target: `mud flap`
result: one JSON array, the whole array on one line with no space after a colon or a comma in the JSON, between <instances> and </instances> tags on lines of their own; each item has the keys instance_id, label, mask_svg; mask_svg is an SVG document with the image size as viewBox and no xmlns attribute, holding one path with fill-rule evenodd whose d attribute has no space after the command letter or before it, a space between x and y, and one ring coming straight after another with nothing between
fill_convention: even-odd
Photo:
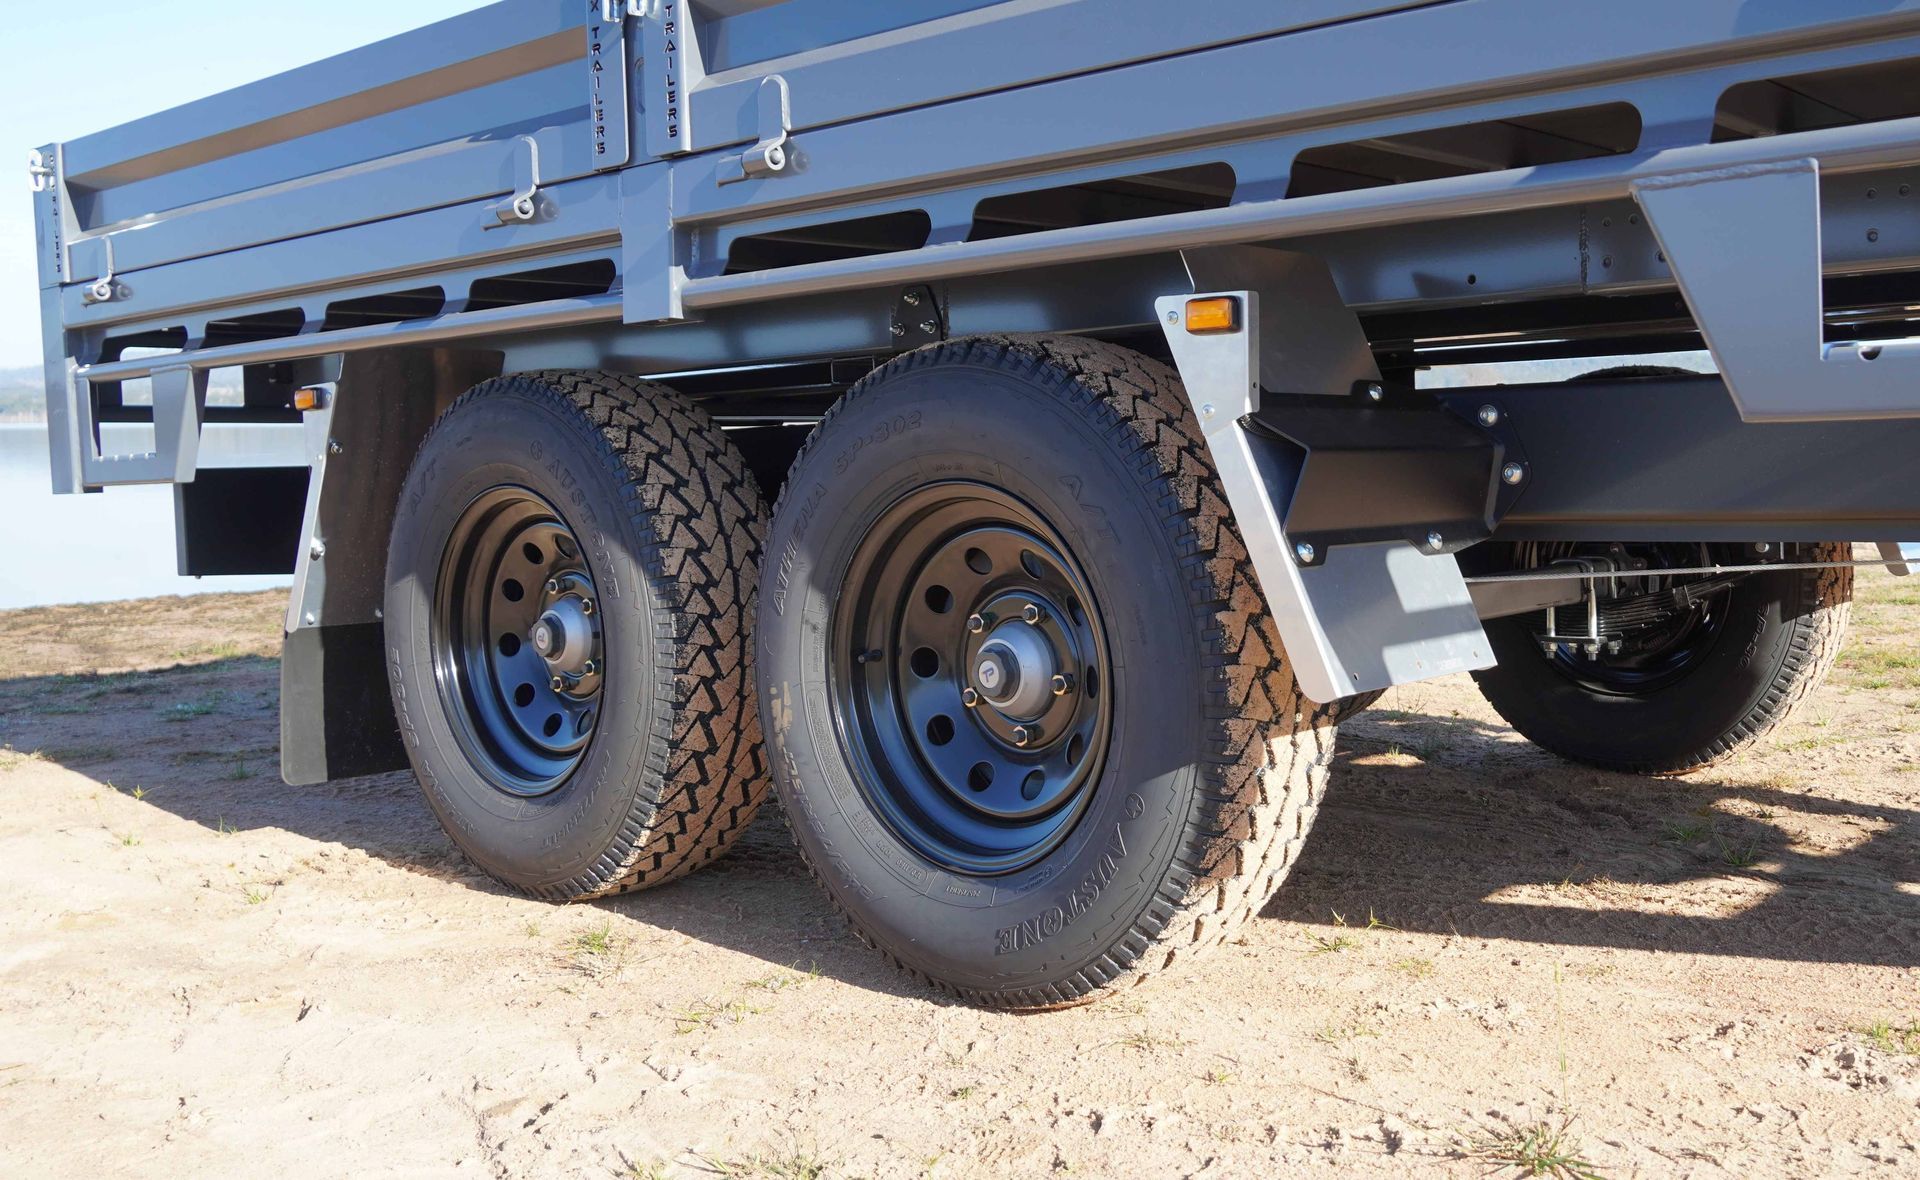
<instances>
[{"instance_id":1,"label":"mud flap","mask_svg":"<svg viewBox=\"0 0 1920 1180\"><path fill-rule=\"evenodd\" d=\"M1362 692L1492 666L1491 649L1452 550L1471 538L1440 535L1430 551L1401 538L1362 539L1319 547L1289 537L1285 521L1306 467L1255 425L1264 387L1337 398L1379 379L1365 340L1321 260L1290 252L1251 247L1186 252L1196 293L1157 299L1156 310L1300 686L1308 697L1324 703ZM1239 301L1232 329L1190 333L1184 325L1188 300L1216 295Z\"/></svg>"}]
</instances>

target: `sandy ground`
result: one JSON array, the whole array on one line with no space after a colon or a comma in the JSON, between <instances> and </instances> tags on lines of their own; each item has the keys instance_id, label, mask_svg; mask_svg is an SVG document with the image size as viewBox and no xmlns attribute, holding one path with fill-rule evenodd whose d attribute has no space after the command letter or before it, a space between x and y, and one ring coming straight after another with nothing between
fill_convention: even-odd
<instances>
[{"instance_id":1,"label":"sandy ground","mask_svg":"<svg viewBox=\"0 0 1920 1180\"><path fill-rule=\"evenodd\" d=\"M1291 883L1236 945L1174 977L1100 1005L1029 1017L956 1006L905 981L854 941L806 881L777 815L764 814L734 857L685 883L608 903L563 908L511 897L454 854L405 775L288 789L277 780L277 595L228 596L0 614L0 1061L0 1174L663 1176L1204 1176L1486 1174L1530 1126L1568 1127L1563 1146L1604 1177L1920 1175L1920 613L1920 581L1865 580L1854 646L1809 712L1761 751L1685 784L1597 773L1547 758L1500 725L1464 679L1399 690L1345 730L1328 806Z\"/></svg>"}]
</instances>

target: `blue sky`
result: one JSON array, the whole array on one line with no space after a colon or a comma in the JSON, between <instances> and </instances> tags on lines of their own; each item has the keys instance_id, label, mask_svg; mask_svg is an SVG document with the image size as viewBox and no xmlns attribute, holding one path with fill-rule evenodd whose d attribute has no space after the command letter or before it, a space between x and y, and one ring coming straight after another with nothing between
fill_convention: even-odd
<instances>
[{"instance_id":1,"label":"blue sky","mask_svg":"<svg viewBox=\"0 0 1920 1180\"><path fill-rule=\"evenodd\" d=\"M27 150L48 142L67 140L485 5L481 0L170 0L164 5L32 4L9 2L5 28L13 51L0 75L0 369L39 364L41 350L31 202L25 173Z\"/></svg>"}]
</instances>

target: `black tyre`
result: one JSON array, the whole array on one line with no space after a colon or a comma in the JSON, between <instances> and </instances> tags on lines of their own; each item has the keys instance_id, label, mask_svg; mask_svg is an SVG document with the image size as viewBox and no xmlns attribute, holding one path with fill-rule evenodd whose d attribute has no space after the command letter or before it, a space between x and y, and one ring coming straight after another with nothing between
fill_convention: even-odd
<instances>
[{"instance_id":1,"label":"black tyre","mask_svg":"<svg viewBox=\"0 0 1920 1180\"><path fill-rule=\"evenodd\" d=\"M1722 762L1782 724L1819 683L1839 653L1849 612L1853 574L1851 568L1751 574L1638 642L1631 652L1589 658L1567 643L1547 651L1539 639L1542 618L1536 614L1488 621L1485 625L1498 665L1474 675L1489 704L1524 737L1564 758L1607 769L1658 775L1681 775ZM1793 556L1806 561L1846 561L1851 550L1844 544L1802 546ZM1722 554L1729 564L1739 555Z\"/></svg>"},{"instance_id":2,"label":"black tyre","mask_svg":"<svg viewBox=\"0 0 1920 1180\"><path fill-rule=\"evenodd\" d=\"M1120 348L1076 338L959 340L897 358L854 388L819 427L790 475L771 530L757 640L773 775L805 859L862 936L911 972L985 1006L1038 1007L1074 1002L1172 964L1187 951L1220 941L1263 903L1290 868L1315 814L1333 744L1331 714L1300 697L1186 401L1170 369Z\"/></svg>"},{"instance_id":3,"label":"black tyre","mask_svg":"<svg viewBox=\"0 0 1920 1180\"><path fill-rule=\"evenodd\" d=\"M490 380L456 400L424 440L404 485L389 549L385 614L391 688L405 744L427 799L460 849L492 876L536 896L578 900L658 884L710 862L739 836L766 792L749 632L765 510L738 454L708 416L666 388L616 374L546 372Z\"/></svg>"}]
</instances>

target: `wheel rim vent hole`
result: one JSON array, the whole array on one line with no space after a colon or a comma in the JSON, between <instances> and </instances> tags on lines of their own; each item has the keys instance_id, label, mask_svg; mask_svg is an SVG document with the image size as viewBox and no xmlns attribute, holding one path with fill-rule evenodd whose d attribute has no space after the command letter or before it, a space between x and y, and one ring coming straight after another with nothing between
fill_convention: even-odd
<instances>
[{"instance_id":1,"label":"wheel rim vent hole","mask_svg":"<svg viewBox=\"0 0 1920 1180\"><path fill-rule=\"evenodd\" d=\"M984 551L977 548L969 548L965 555L965 563L976 575L985 576L991 573L994 567L992 560Z\"/></svg>"},{"instance_id":2,"label":"wheel rim vent hole","mask_svg":"<svg viewBox=\"0 0 1920 1180\"><path fill-rule=\"evenodd\" d=\"M542 728L544 735L551 738L557 735L562 726L562 716L556 713L548 716Z\"/></svg>"},{"instance_id":3,"label":"wheel rim vent hole","mask_svg":"<svg viewBox=\"0 0 1920 1180\"><path fill-rule=\"evenodd\" d=\"M529 563L535 566L542 566L545 562L545 555L539 547L531 542L526 542L522 548L522 554Z\"/></svg>"},{"instance_id":4,"label":"wheel rim vent hole","mask_svg":"<svg viewBox=\"0 0 1920 1180\"><path fill-rule=\"evenodd\" d=\"M926 730L928 739L934 746L943 746L950 742L955 735L955 724L949 716L942 714L929 719Z\"/></svg>"},{"instance_id":5,"label":"wheel rim vent hole","mask_svg":"<svg viewBox=\"0 0 1920 1180\"><path fill-rule=\"evenodd\" d=\"M500 636L498 643L498 650L503 657L512 657L518 654L522 645L518 636L512 633L507 633Z\"/></svg>"},{"instance_id":6,"label":"wheel rim vent hole","mask_svg":"<svg viewBox=\"0 0 1920 1180\"><path fill-rule=\"evenodd\" d=\"M994 767L988 762L978 762L969 771L967 780L969 787L976 791L985 791L992 785L994 778Z\"/></svg>"},{"instance_id":7,"label":"wheel rim vent hole","mask_svg":"<svg viewBox=\"0 0 1920 1180\"><path fill-rule=\"evenodd\" d=\"M1070 763L1078 762L1085 753L1085 738L1079 734L1074 734L1070 739L1066 750L1067 758Z\"/></svg>"},{"instance_id":8,"label":"wheel rim vent hole","mask_svg":"<svg viewBox=\"0 0 1920 1180\"><path fill-rule=\"evenodd\" d=\"M1022 550L1020 559L1022 567L1029 577L1038 580L1045 576L1045 567L1038 555L1029 550Z\"/></svg>"},{"instance_id":9,"label":"wheel rim vent hole","mask_svg":"<svg viewBox=\"0 0 1920 1180\"><path fill-rule=\"evenodd\" d=\"M929 679L937 675L940 669L940 657L934 649L927 647L920 647L913 652L909 661L909 666L915 675L923 679Z\"/></svg>"},{"instance_id":10,"label":"wheel rim vent hole","mask_svg":"<svg viewBox=\"0 0 1920 1180\"><path fill-rule=\"evenodd\" d=\"M535 699L536 691L533 685L523 683L516 688L514 694L514 701L517 706L523 708L530 706Z\"/></svg>"},{"instance_id":11,"label":"wheel rim vent hole","mask_svg":"<svg viewBox=\"0 0 1920 1180\"><path fill-rule=\"evenodd\" d=\"M517 602L521 601L525 593L524 587L518 580L510 578L504 581L501 588L503 596L510 602Z\"/></svg>"},{"instance_id":12,"label":"wheel rim vent hole","mask_svg":"<svg viewBox=\"0 0 1920 1180\"><path fill-rule=\"evenodd\" d=\"M1097 698L1100 688L1099 674L1093 666L1089 666L1084 669L1083 676L1084 694L1090 700Z\"/></svg>"},{"instance_id":13,"label":"wheel rim vent hole","mask_svg":"<svg viewBox=\"0 0 1920 1180\"><path fill-rule=\"evenodd\" d=\"M943 614L949 612L952 608L954 599L950 590L944 586L934 585L927 588L925 595L925 600L928 607L935 612Z\"/></svg>"},{"instance_id":14,"label":"wheel rim vent hole","mask_svg":"<svg viewBox=\"0 0 1920 1180\"><path fill-rule=\"evenodd\" d=\"M1038 798L1045 786L1045 775L1043 771L1036 769L1029 772L1022 781L1021 792L1023 799L1030 802Z\"/></svg>"}]
</instances>

